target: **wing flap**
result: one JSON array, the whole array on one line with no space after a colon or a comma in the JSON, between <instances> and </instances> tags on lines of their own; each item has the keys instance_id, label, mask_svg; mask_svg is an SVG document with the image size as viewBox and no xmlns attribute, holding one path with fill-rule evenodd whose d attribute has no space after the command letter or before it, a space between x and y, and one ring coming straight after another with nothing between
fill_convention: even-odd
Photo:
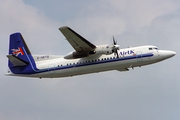
<instances>
[{"instance_id":1,"label":"wing flap","mask_svg":"<svg viewBox=\"0 0 180 120\"><path fill-rule=\"evenodd\" d=\"M11 55L7 55L7 57L13 65L13 67L18 66L25 66L29 64L25 61L15 56L10 54Z\"/></svg>"},{"instance_id":2,"label":"wing flap","mask_svg":"<svg viewBox=\"0 0 180 120\"><path fill-rule=\"evenodd\" d=\"M59 29L66 38L73 48L78 52L89 52L95 49L97 47L84 38L70 28L66 26L60 28Z\"/></svg>"}]
</instances>

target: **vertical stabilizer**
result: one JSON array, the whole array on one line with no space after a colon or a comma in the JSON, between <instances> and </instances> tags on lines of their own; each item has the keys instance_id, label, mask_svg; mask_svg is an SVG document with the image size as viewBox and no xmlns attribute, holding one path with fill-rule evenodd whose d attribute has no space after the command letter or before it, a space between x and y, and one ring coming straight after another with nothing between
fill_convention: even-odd
<instances>
[{"instance_id":1,"label":"vertical stabilizer","mask_svg":"<svg viewBox=\"0 0 180 120\"><path fill-rule=\"evenodd\" d=\"M19 33L15 33L10 35L9 48L9 55L7 55L8 59L9 59L8 64L9 67L12 73L17 74L30 74L34 73L35 69L33 69L37 67L35 67L35 63L30 51L21 34Z\"/></svg>"}]
</instances>

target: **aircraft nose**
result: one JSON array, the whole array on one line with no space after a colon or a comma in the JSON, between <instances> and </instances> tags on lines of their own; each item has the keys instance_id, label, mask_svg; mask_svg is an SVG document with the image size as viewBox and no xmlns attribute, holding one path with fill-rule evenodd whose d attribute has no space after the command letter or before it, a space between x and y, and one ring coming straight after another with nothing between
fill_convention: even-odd
<instances>
[{"instance_id":1,"label":"aircraft nose","mask_svg":"<svg viewBox=\"0 0 180 120\"><path fill-rule=\"evenodd\" d=\"M159 53L163 56L163 57L168 58L172 57L176 55L176 52L172 51L166 51L164 50Z\"/></svg>"},{"instance_id":2,"label":"aircraft nose","mask_svg":"<svg viewBox=\"0 0 180 120\"><path fill-rule=\"evenodd\" d=\"M172 51L171 52L172 57L176 55L176 52Z\"/></svg>"}]
</instances>

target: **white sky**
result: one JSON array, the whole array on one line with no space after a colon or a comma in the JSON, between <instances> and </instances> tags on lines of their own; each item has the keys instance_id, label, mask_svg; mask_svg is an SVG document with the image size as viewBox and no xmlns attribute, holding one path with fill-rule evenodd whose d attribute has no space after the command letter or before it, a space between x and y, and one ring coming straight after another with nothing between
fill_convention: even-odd
<instances>
[{"instance_id":1,"label":"white sky","mask_svg":"<svg viewBox=\"0 0 180 120\"><path fill-rule=\"evenodd\" d=\"M0 82L0 120L37 120L41 119L46 120L85 120L111 120L121 119L130 120L134 119L141 120L176 120L180 119L180 87L179 66L180 56L178 55L180 51L179 47L180 43L180 2L177 0L112 0L93 0L89 1L77 0L23 0L0 0L0 42L1 53ZM73 49L57 29L64 25L69 26L94 44L111 44L113 34L121 48L129 46L134 46L150 44L158 46L160 49L164 49L176 51L177 55L171 59L149 66L137 68L128 72L123 72L113 71L86 75L69 78L53 79L41 79L43 80L28 78L9 77L3 76L7 69L7 61L6 54L8 53L9 35L14 32L21 32L32 53L37 54L51 54L64 55L73 50Z\"/></svg>"}]
</instances>

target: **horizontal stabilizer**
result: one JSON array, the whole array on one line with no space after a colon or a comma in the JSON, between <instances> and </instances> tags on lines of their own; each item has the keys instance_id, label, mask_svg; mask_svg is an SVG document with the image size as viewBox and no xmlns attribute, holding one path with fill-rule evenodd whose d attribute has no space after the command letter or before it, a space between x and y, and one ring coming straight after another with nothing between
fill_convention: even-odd
<instances>
[{"instance_id":1,"label":"horizontal stabilizer","mask_svg":"<svg viewBox=\"0 0 180 120\"><path fill-rule=\"evenodd\" d=\"M11 55L7 55L7 57L13 65L13 66L10 67L20 66L24 66L28 65L28 62L25 61L15 56L10 54Z\"/></svg>"}]
</instances>

